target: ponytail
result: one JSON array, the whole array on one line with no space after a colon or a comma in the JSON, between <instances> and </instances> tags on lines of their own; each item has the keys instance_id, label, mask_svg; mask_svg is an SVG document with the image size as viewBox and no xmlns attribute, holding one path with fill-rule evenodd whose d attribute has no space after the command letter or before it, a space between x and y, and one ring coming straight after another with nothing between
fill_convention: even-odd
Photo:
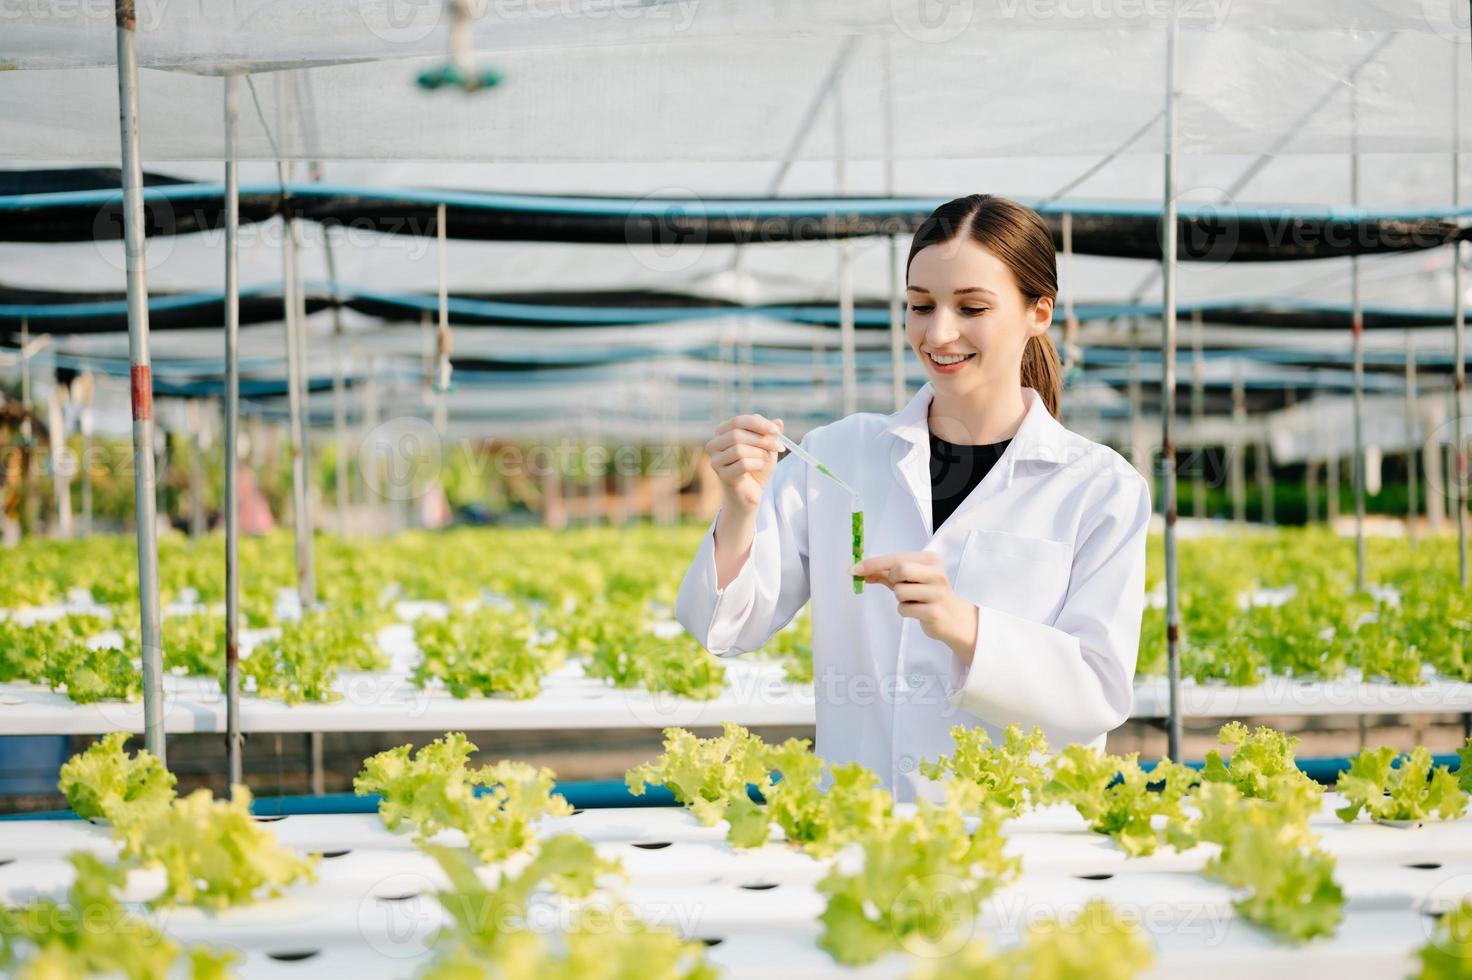
<instances>
[{"instance_id":1,"label":"ponytail","mask_svg":"<svg viewBox=\"0 0 1472 980\"><path fill-rule=\"evenodd\" d=\"M1061 394L1061 363L1055 347L1050 337L1046 333L1028 338L1021 361L1021 382L1023 386L1035 389L1043 400L1048 410L1055 418L1059 418L1059 405Z\"/></svg>"}]
</instances>

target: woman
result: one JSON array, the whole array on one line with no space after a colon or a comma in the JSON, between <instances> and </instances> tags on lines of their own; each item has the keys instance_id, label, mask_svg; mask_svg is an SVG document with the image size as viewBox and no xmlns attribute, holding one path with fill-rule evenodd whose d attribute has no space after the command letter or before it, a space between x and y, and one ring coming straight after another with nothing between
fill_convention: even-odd
<instances>
[{"instance_id":1,"label":"woman","mask_svg":"<svg viewBox=\"0 0 1472 980\"><path fill-rule=\"evenodd\" d=\"M865 517L865 559L854 565L851 550L851 497L837 484L792 455L778 463L780 421L747 414L722 422L706 448L724 490L723 503L682 582L676 606L678 620L710 651L721 656L759 649L811 598L818 752L831 764L855 761L876 772L899 800L940 797L939 786L920 775L919 764L951 751L951 726L984 726L995 741L1009 724L1041 727L1054 749L1075 741L1103 748L1106 733L1129 717L1142 611L1150 501L1147 481L1117 453L1068 430L1057 420L1060 366L1048 333L1057 291L1056 252L1039 214L1007 199L974 194L940 206L917 230L907 262L907 339L930 379L903 410L889 416L862 412L810 431L801 444L858 492ZM871 585L855 595L853 575Z\"/></svg>"}]
</instances>

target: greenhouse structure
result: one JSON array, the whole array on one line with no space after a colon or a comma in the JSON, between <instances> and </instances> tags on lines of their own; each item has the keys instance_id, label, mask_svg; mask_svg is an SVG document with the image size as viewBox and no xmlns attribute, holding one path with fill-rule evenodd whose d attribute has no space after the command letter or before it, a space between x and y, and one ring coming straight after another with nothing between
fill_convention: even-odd
<instances>
[{"instance_id":1,"label":"greenhouse structure","mask_svg":"<svg viewBox=\"0 0 1472 980\"><path fill-rule=\"evenodd\" d=\"M485 978L1472 978L1472 592L1468 562L1467 240L1472 234L1461 148L1472 143L1472 6L1451 0L965 0L561 0L310 0L186 5L31 0L0 10L0 976ZM942 404L994 436L951 449L996 452L941 518ZM926 275L998 275L1028 310L1051 310L1030 341L995 290L923 286ZM1109 465L1041 459L1042 431Z\"/></svg>"}]
</instances>

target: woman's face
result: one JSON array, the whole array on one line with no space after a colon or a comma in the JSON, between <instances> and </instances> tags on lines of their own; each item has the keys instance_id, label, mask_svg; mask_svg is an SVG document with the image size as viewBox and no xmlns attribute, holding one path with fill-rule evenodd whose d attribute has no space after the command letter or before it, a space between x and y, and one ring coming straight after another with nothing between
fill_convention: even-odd
<instances>
[{"instance_id":1,"label":"woman's face","mask_svg":"<svg viewBox=\"0 0 1472 980\"><path fill-rule=\"evenodd\" d=\"M1051 321L1053 301L1045 296L1029 305L1008 266L964 233L951 241L925 247L914 255L908 273L906 334L937 390L961 396L997 385L1018 383L1022 355L1028 338L1046 333Z\"/></svg>"}]
</instances>

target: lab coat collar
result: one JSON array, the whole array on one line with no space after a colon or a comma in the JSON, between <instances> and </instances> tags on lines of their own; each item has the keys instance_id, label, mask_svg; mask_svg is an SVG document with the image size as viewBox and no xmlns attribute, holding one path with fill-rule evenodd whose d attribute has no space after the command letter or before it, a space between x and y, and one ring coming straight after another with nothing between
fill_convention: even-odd
<instances>
[{"instance_id":1,"label":"lab coat collar","mask_svg":"<svg viewBox=\"0 0 1472 980\"><path fill-rule=\"evenodd\" d=\"M930 484L928 411L934 395L933 385L927 382L904 408L891 416L885 430L897 437L895 463L916 505L927 532L933 535ZM1027 411L1013 438L997 464L978 489L983 496L996 490L999 479L1003 488L1012 486L1018 460L1031 460L1052 463L1066 463L1067 431L1051 414L1035 389L1024 385L1022 392ZM980 498L975 490L960 507L958 513Z\"/></svg>"},{"instance_id":2,"label":"lab coat collar","mask_svg":"<svg viewBox=\"0 0 1472 980\"><path fill-rule=\"evenodd\" d=\"M1048 410L1044 400L1034 388L1023 386L1022 393L1027 411L1005 454L1014 461L1022 459L1061 463L1066 461L1066 430ZM886 430L900 439L917 444L928 445L928 411L934 396L934 385L927 381L904 408L892 415Z\"/></svg>"}]
</instances>

